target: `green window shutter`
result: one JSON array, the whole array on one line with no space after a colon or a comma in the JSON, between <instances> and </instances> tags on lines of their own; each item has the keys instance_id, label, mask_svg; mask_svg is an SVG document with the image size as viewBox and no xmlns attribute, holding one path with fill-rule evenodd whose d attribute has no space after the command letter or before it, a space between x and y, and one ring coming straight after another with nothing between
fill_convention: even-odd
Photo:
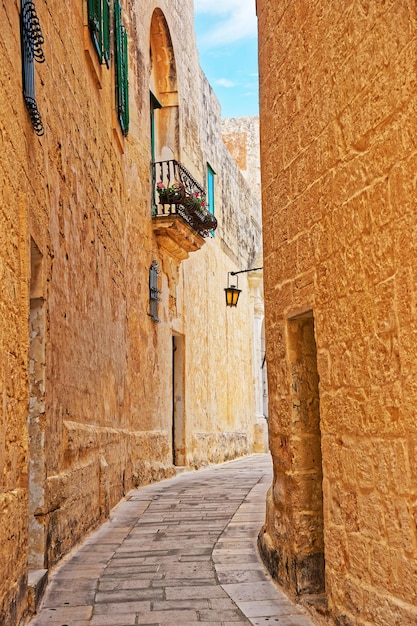
<instances>
[{"instance_id":1,"label":"green window shutter","mask_svg":"<svg viewBox=\"0 0 417 626\"><path fill-rule=\"evenodd\" d=\"M105 62L108 68L110 65L110 0L103 0L103 19L102 26L103 24L102 49L103 57Z\"/></svg>"},{"instance_id":2,"label":"green window shutter","mask_svg":"<svg viewBox=\"0 0 417 626\"><path fill-rule=\"evenodd\" d=\"M124 70L123 75L123 90L124 98L123 96L124 106L124 134L127 135L129 126L129 119L128 80L128 44L127 31L123 26L123 40L124 44L123 49L123 66Z\"/></svg>"},{"instance_id":3,"label":"green window shutter","mask_svg":"<svg viewBox=\"0 0 417 626\"><path fill-rule=\"evenodd\" d=\"M88 0L88 23L92 40L97 52L100 61L101 63L103 59L102 50L102 0Z\"/></svg>"},{"instance_id":4,"label":"green window shutter","mask_svg":"<svg viewBox=\"0 0 417 626\"><path fill-rule=\"evenodd\" d=\"M214 201L215 197L214 190L214 178L215 174L214 171L208 163L207 165L207 193L208 207L210 212L214 215Z\"/></svg>"},{"instance_id":5,"label":"green window shutter","mask_svg":"<svg viewBox=\"0 0 417 626\"><path fill-rule=\"evenodd\" d=\"M110 65L110 0L88 0L88 21L91 37L99 59L100 63L106 63L108 68Z\"/></svg>"},{"instance_id":6,"label":"green window shutter","mask_svg":"<svg viewBox=\"0 0 417 626\"><path fill-rule=\"evenodd\" d=\"M116 67L116 93L118 118L122 131L125 136L128 134L129 124L129 111L128 88L128 50L127 33L125 28L122 23L121 14L121 6L119 0L116 0L114 5L115 19L115 45Z\"/></svg>"},{"instance_id":7,"label":"green window shutter","mask_svg":"<svg viewBox=\"0 0 417 626\"><path fill-rule=\"evenodd\" d=\"M208 209L210 213L214 215L215 211L215 181L214 176L215 178L215 172L207 162L207 193ZM215 235L214 230L210 231L212 237L216 236Z\"/></svg>"}]
</instances>

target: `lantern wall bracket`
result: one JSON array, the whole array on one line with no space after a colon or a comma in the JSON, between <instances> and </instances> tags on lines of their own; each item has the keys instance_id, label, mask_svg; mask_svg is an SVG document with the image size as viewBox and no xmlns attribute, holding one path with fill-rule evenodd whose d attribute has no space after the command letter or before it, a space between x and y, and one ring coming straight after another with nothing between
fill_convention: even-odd
<instances>
[{"instance_id":1,"label":"lantern wall bracket","mask_svg":"<svg viewBox=\"0 0 417 626\"><path fill-rule=\"evenodd\" d=\"M257 268L252 268L244 270L236 271L229 272L230 275L234 276L242 273L246 273L263 269L263 267L259 267Z\"/></svg>"},{"instance_id":2,"label":"lantern wall bracket","mask_svg":"<svg viewBox=\"0 0 417 626\"><path fill-rule=\"evenodd\" d=\"M236 276L242 273L252 272L263 269L263 267L259 267L253 268L243 270L228 272L228 285L225 289L226 305L232 307L236 307L239 297L241 291L238 287L238 277L236 280L236 285L230 285L230 276Z\"/></svg>"}]
</instances>

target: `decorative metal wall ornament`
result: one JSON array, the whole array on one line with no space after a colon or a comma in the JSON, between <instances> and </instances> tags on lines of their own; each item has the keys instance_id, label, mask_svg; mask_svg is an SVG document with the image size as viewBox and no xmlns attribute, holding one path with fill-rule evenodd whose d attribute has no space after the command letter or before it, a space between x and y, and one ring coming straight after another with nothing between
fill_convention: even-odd
<instances>
[{"instance_id":1,"label":"decorative metal wall ornament","mask_svg":"<svg viewBox=\"0 0 417 626\"><path fill-rule=\"evenodd\" d=\"M44 40L38 16L37 16L35 4L32 0L22 0L21 7L21 34L22 56L23 92L25 101L35 133L39 136L43 135L45 131L41 115L38 109L36 101L35 88L34 61L41 63L45 61L44 53L42 47Z\"/></svg>"},{"instance_id":2,"label":"decorative metal wall ornament","mask_svg":"<svg viewBox=\"0 0 417 626\"><path fill-rule=\"evenodd\" d=\"M149 285L150 307L150 312L149 314L153 322L159 322L161 321L158 316L158 303L162 300L158 295L162 293L158 286L158 277L161 271L159 265L158 261L153 260L149 271Z\"/></svg>"}]
</instances>

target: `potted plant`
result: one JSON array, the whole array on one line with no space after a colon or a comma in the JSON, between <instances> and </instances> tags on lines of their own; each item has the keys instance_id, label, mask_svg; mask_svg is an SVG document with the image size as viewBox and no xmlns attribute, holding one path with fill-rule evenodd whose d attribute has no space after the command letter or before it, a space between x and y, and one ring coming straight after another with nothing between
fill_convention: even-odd
<instances>
[{"instance_id":1,"label":"potted plant","mask_svg":"<svg viewBox=\"0 0 417 626\"><path fill-rule=\"evenodd\" d=\"M156 188L159 195L159 204L181 204L185 202L186 196L184 185L181 183L175 183L171 186L166 186L161 180L156 184Z\"/></svg>"}]
</instances>

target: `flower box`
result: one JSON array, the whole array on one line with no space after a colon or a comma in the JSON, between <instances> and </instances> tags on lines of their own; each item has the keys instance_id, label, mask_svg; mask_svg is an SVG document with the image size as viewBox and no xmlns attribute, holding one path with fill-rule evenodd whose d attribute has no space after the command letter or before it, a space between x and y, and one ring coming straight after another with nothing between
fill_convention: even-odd
<instances>
[{"instance_id":1,"label":"flower box","mask_svg":"<svg viewBox=\"0 0 417 626\"><path fill-rule=\"evenodd\" d=\"M156 187L159 195L159 204L183 204L186 199L186 195L185 190L183 185L178 184L171 187Z\"/></svg>"}]
</instances>

